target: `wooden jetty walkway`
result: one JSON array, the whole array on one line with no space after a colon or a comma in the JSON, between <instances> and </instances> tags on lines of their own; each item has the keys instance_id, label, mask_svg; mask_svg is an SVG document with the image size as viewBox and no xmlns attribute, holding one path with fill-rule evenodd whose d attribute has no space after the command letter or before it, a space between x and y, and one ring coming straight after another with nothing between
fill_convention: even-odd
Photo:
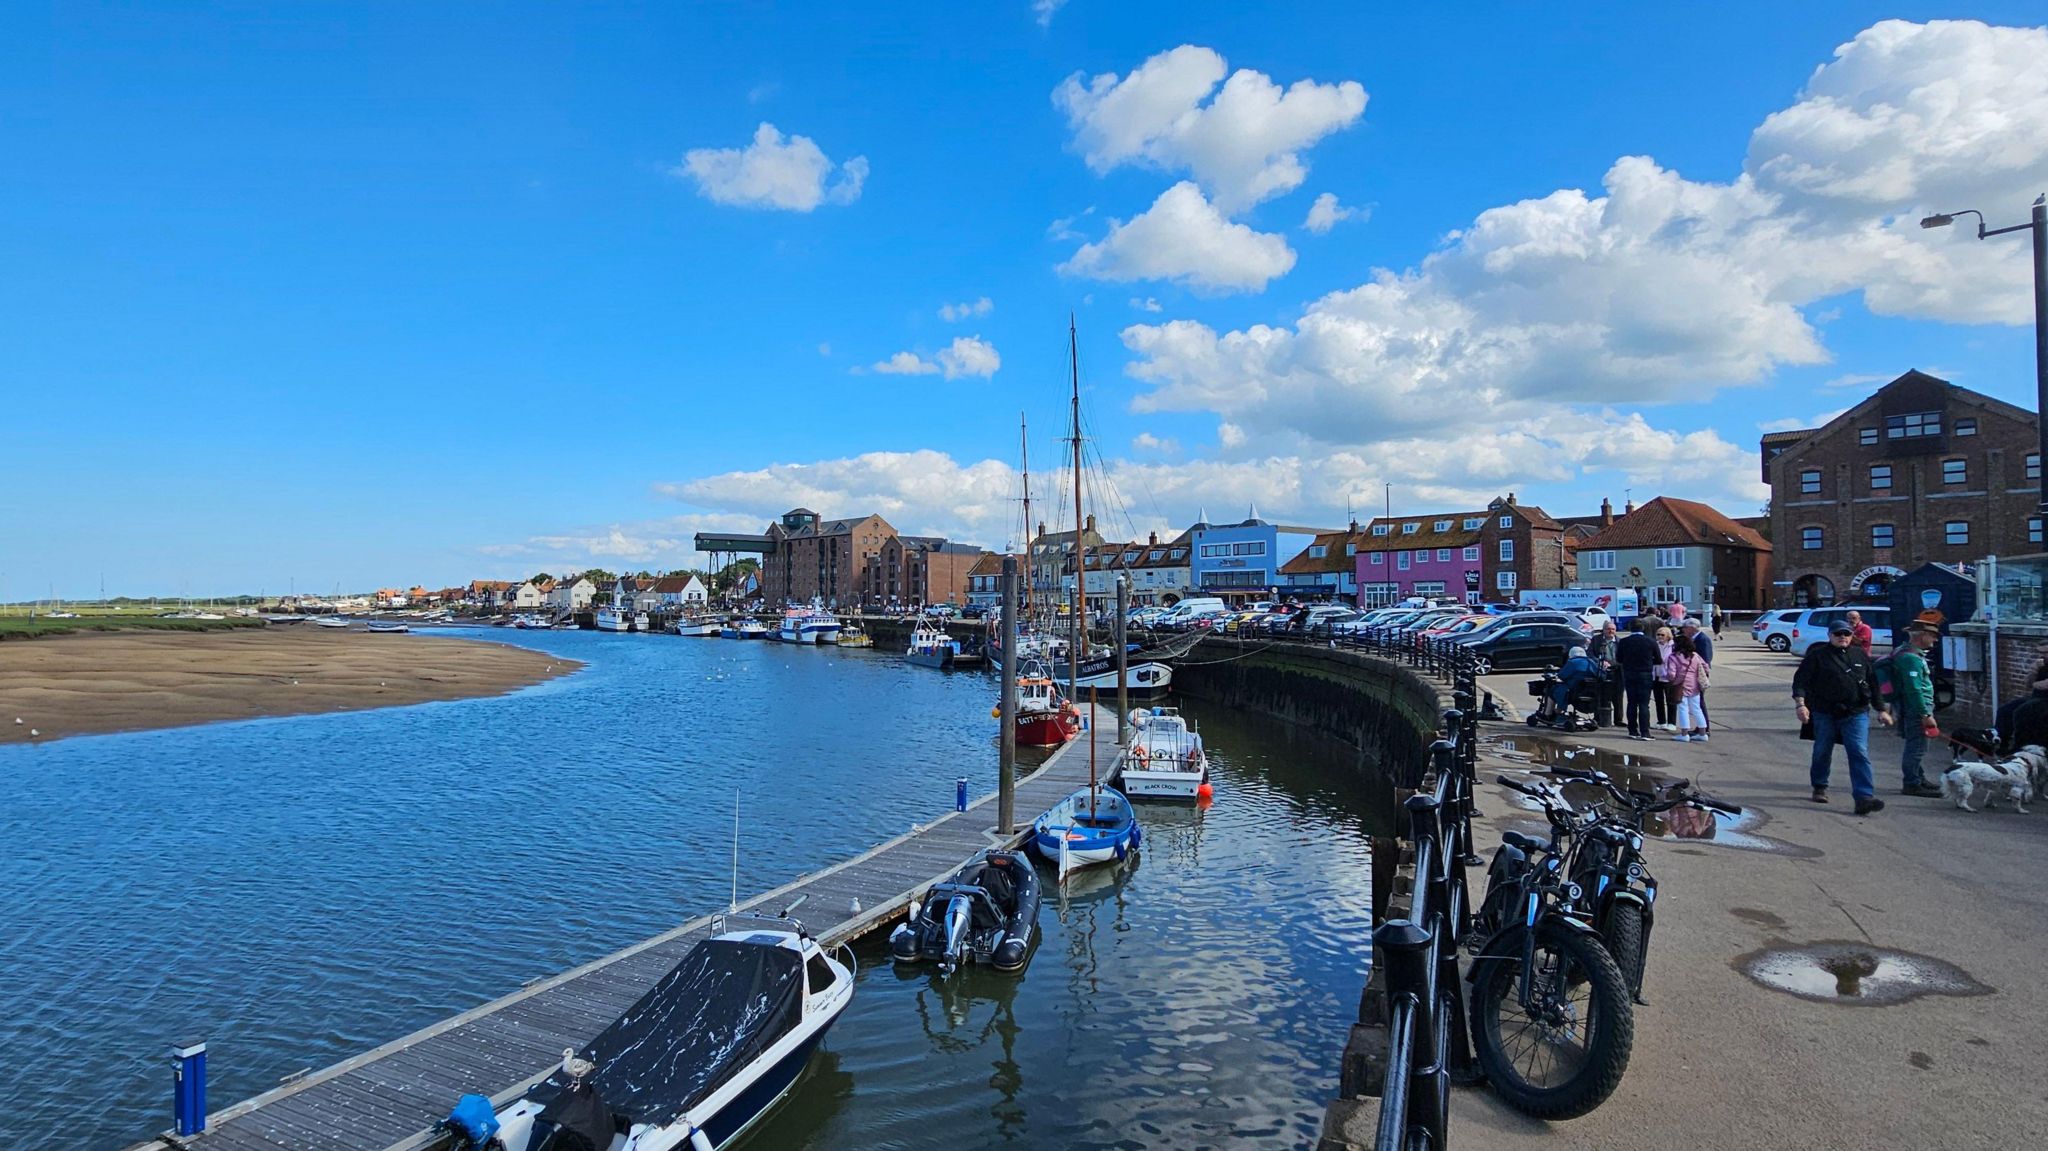
<instances>
[{"instance_id":1,"label":"wooden jetty walkway","mask_svg":"<svg viewBox=\"0 0 2048 1151\"><path fill-rule=\"evenodd\" d=\"M130 1151L189 1148L193 1151L422 1151L446 1144L430 1130L464 1093L483 1094L502 1107L545 1077L560 1063L563 1048L581 1047L631 1005L712 929L708 915L210 1115L203 1134L181 1139L167 1133L134 1146ZM883 926L903 914L911 896L985 848L1021 843L1032 819L1088 780L1090 739L1105 781L1116 760L1114 709L1097 707L1089 730L1017 783L1015 808L1021 831L1005 836L995 832L996 796L983 796L962 813L952 812L844 861L741 903L740 912L772 913L805 896L796 916L828 948Z\"/></svg>"}]
</instances>

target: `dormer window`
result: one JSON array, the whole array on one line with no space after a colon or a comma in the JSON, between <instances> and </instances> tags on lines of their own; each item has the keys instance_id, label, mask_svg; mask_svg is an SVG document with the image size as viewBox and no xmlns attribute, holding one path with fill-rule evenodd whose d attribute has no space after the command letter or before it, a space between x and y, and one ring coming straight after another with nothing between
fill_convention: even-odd
<instances>
[{"instance_id":1,"label":"dormer window","mask_svg":"<svg viewBox=\"0 0 2048 1151\"><path fill-rule=\"evenodd\" d=\"M1402 534L1407 535L1416 533L1420 527L1419 523L1411 523L1402 524Z\"/></svg>"},{"instance_id":2,"label":"dormer window","mask_svg":"<svg viewBox=\"0 0 2048 1151\"><path fill-rule=\"evenodd\" d=\"M1439 520L1434 523L1433 531L1440 533L1450 530L1451 520Z\"/></svg>"},{"instance_id":3,"label":"dormer window","mask_svg":"<svg viewBox=\"0 0 2048 1151\"><path fill-rule=\"evenodd\" d=\"M1310 558L1325 558L1327 554L1327 545L1315 544L1308 547L1308 554Z\"/></svg>"},{"instance_id":4,"label":"dormer window","mask_svg":"<svg viewBox=\"0 0 2048 1151\"><path fill-rule=\"evenodd\" d=\"M1390 534L1390 525L1380 524L1372 526L1372 534L1375 536L1386 536Z\"/></svg>"},{"instance_id":5,"label":"dormer window","mask_svg":"<svg viewBox=\"0 0 2048 1151\"><path fill-rule=\"evenodd\" d=\"M1473 531L1480 530L1483 526L1483 517L1466 518L1462 524L1462 529L1468 531Z\"/></svg>"}]
</instances>

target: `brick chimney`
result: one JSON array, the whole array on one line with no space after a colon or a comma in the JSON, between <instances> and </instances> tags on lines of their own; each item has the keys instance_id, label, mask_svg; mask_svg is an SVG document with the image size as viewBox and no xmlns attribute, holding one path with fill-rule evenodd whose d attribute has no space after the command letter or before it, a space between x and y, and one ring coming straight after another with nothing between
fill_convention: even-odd
<instances>
[{"instance_id":1,"label":"brick chimney","mask_svg":"<svg viewBox=\"0 0 2048 1151\"><path fill-rule=\"evenodd\" d=\"M1516 505L1517 501L1515 492L1510 491L1505 498L1505 503L1510 506Z\"/></svg>"},{"instance_id":2,"label":"brick chimney","mask_svg":"<svg viewBox=\"0 0 2048 1151\"><path fill-rule=\"evenodd\" d=\"M1085 517L1085 530L1089 532L1095 531L1096 527L1096 517L1091 513Z\"/></svg>"},{"instance_id":3,"label":"brick chimney","mask_svg":"<svg viewBox=\"0 0 2048 1151\"><path fill-rule=\"evenodd\" d=\"M1156 532L1151 532L1149 535L1149 546L1157 546L1158 542L1158 536Z\"/></svg>"},{"instance_id":4,"label":"brick chimney","mask_svg":"<svg viewBox=\"0 0 2048 1151\"><path fill-rule=\"evenodd\" d=\"M1624 509L1624 515L1632 514L1636 510L1636 506L1631 498L1626 501Z\"/></svg>"},{"instance_id":5,"label":"brick chimney","mask_svg":"<svg viewBox=\"0 0 2048 1151\"><path fill-rule=\"evenodd\" d=\"M1614 521L1613 511L1610 499L1603 497L1600 515L1600 521L1603 528L1611 526Z\"/></svg>"}]
</instances>

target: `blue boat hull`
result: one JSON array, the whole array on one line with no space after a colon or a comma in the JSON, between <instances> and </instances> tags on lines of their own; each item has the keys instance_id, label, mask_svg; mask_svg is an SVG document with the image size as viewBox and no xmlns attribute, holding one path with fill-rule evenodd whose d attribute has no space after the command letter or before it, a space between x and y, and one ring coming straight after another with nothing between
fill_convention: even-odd
<instances>
[{"instance_id":1,"label":"blue boat hull","mask_svg":"<svg viewBox=\"0 0 2048 1151\"><path fill-rule=\"evenodd\" d=\"M701 1127L714 1147L722 1151L774 1107L801 1075L811 1056L830 1028L829 1023L806 1042L777 1063Z\"/></svg>"}]
</instances>

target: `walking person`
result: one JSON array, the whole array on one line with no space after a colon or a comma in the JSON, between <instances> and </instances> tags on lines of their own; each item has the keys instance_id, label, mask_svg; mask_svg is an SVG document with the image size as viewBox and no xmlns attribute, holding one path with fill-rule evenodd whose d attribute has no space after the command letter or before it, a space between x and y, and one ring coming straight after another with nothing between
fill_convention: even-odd
<instances>
[{"instance_id":1,"label":"walking person","mask_svg":"<svg viewBox=\"0 0 2048 1151\"><path fill-rule=\"evenodd\" d=\"M1625 696L1625 716L1630 738L1641 741L1651 739L1650 703L1654 688L1654 674L1662 659L1657 643L1649 633L1650 621L1639 619L1629 635L1619 640L1615 647L1615 659Z\"/></svg>"},{"instance_id":2,"label":"walking person","mask_svg":"<svg viewBox=\"0 0 2048 1151\"><path fill-rule=\"evenodd\" d=\"M1712 604L1710 608L1712 615L1712 632L1714 639L1718 640L1722 636L1727 614L1726 610L1718 604Z\"/></svg>"},{"instance_id":3,"label":"walking person","mask_svg":"<svg viewBox=\"0 0 2048 1151\"><path fill-rule=\"evenodd\" d=\"M1887 677L1892 687L1898 715L1896 729L1903 741L1901 795L1931 798L1941 798L1942 789L1929 783L1923 774L1922 761L1929 737L1939 733L1933 714L1933 677L1924 654L1938 643L1940 629L1932 623L1916 622L1909 627L1905 641L1896 647L1887 662Z\"/></svg>"},{"instance_id":4,"label":"walking person","mask_svg":"<svg viewBox=\"0 0 2048 1151\"><path fill-rule=\"evenodd\" d=\"M1694 651L1710 669L1713 662L1715 651L1714 637L1702 628L1697 618L1688 618L1681 627L1681 635L1690 640ZM1705 742L1711 723L1706 704L1706 676L1703 675L1699 699L1702 727L1696 738Z\"/></svg>"},{"instance_id":5,"label":"walking person","mask_svg":"<svg viewBox=\"0 0 2048 1151\"><path fill-rule=\"evenodd\" d=\"M1838 742L1846 749L1856 815L1867 815L1883 810L1884 804L1874 793L1874 781L1867 748L1870 711L1875 707L1881 724L1889 726L1894 717L1880 697L1871 660L1854 643L1853 625L1843 620L1832 625L1827 643L1810 646L1795 673L1792 688L1797 716L1802 725L1811 724L1814 744L1810 767L1811 801L1826 804L1833 748Z\"/></svg>"},{"instance_id":6,"label":"walking person","mask_svg":"<svg viewBox=\"0 0 2048 1151\"><path fill-rule=\"evenodd\" d=\"M1677 696L1670 683L1671 657L1674 651L1674 641L1672 629L1659 623L1653 635L1660 653L1653 679L1653 698L1655 705L1657 728L1667 732L1677 732L1676 717Z\"/></svg>"},{"instance_id":7,"label":"walking person","mask_svg":"<svg viewBox=\"0 0 2048 1151\"><path fill-rule=\"evenodd\" d=\"M1673 740L1680 742L1706 741L1705 716L1700 708L1700 697L1706 685L1707 664L1695 651L1689 634L1682 634L1675 640L1672 653L1665 659L1669 680L1678 699L1675 722L1678 730Z\"/></svg>"}]
</instances>

